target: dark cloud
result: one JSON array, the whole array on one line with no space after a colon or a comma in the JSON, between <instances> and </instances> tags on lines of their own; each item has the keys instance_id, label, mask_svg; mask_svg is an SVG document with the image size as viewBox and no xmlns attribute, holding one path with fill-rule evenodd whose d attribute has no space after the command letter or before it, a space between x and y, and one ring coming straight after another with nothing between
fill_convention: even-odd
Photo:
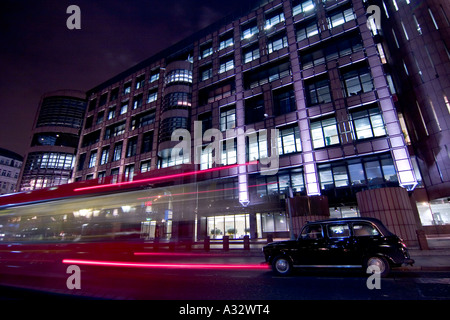
<instances>
[{"instance_id":1,"label":"dark cloud","mask_svg":"<svg viewBox=\"0 0 450 320\"><path fill-rule=\"evenodd\" d=\"M211 0L124 0L36 0L2 0L0 6L0 36L2 40L0 56L0 146L24 155L28 147L30 132L40 98L44 93L62 89L73 89L85 91L205 27L241 7L243 1L239 0L215 1ZM66 12L67 6L77 4L81 10L81 30L67 30L66 21L69 16Z\"/></svg>"}]
</instances>

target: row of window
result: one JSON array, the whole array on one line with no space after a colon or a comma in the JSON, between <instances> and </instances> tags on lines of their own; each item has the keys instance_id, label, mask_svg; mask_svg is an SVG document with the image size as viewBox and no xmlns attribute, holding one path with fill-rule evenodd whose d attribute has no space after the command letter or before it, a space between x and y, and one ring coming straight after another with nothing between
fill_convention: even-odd
<instances>
[{"instance_id":1,"label":"row of window","mask_svg":"<svg viewBox=\"0 0 450 320\"><path fill-rule=\"evenodd\" d=\"M338 188L356 187L361 188L370 188L371 186L388 185L394 185L398 184L398 179L392 158L388 153L384 155L368 157L344 161L340 161L324 164L318 164L317 167L320 187L323 192ZM271 195L278 195L283 194L288 195L289 187L295 193L306 193L303 168L290 169L280 170L277 175L257 177L254 182L257 187L256 197L260 198Z\"/></svg>"},{"instance_id":2,"label":"row of window","mask_svg":"<svg viewBox=\"0 0 450 320\"><path fill-rule=\"evenodd\" d=\"M92 168L98 165L101 166L106 164L110 162L119 161L122 157L122 153L124 145L124 141L119 141L110 147L109 145L104 147L99 152L97 149L90 151L89 158L87 164L88 168ZM141 143L139 151L138 148L138 136L131 137L127 141L125 155L126 158L132 157L140 153L141 154L146 153L151 151L153 147L153 131L150 131L143 134ZM79 171L85 169L87 154L83 152L79 157L77 170Z\"/></svg>"},{"instance_id":3,"label":"row of window","mask_svg":"<svg viewBox=\"0 0 450 320\"><path fill-rule=\"evenodd\" d=\"M327 12L327 16L328 28L334 28L344 23L355 19L356 17L350 4ZM264 30L268 30L280 23L285 21L285 17L282 6L265 14ZM241 25L241 40L248 39L258 34L259 30L256 19ZM315 8L315 4L313 0L306 0L302 1L294 1L293 6L293 15L310 12ZM287 46L287 37L278 35L273 38L269 39L267 48L269 53L280 49ZM219 38L219 51L228 47L234 45L234 34L232 29L223 34ZM200 45L200 55L199 59L204 59L211 55L214 51L212 42L208 42ZM320 32L316 25L315 31L307 30L303 27L297 28L300 32L297 36L297 42ZM244 63L251 61L249 58L252 50L249 50L244 53ZM259 51L257 55L259 56Z\"/></svg>"}]
</instances>

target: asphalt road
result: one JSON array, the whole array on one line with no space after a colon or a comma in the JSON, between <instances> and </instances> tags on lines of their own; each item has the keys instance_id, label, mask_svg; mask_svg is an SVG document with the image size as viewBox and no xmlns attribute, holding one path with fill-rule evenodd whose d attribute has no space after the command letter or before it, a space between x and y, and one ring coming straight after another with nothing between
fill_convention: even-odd
<instances>
[{"instance_id":1,"label":"asphalt road","mask_svg":"<svg viewBox=\"0 0 450 320\"><path fill-rule=\"evenodd\" d=\"M407 272L393 271L389 277L381 279L378 288L369 289L367 285L369 276L360 271L338 270L299 270L289 277L277 277L268 269L247 270L179 269L162 269L152 270L132 268L115 267L81 266L80 289L67 290L66 281L69 275L45 278L32 276L28 279L22 275L19 283L32 283L36 291L18 289L4 286L0 287L0 299L6 300L25 299L78 299L83 298L106 299L190 300L232 300L236 301L287 300L450 300L450 272ZM7 282L14 285L15 277L9 277ZM38 290L42 289L48 290L44 293Z\"/></svg>"}]
</instances>

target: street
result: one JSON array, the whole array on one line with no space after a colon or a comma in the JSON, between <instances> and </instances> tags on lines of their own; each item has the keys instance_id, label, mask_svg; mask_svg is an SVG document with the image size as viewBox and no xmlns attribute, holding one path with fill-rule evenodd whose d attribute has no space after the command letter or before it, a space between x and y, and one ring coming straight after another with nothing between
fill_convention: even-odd
<instances>
[{"instance_id":1,"label":"street","mask_svg":"<svg viewBox=\"0 0 450 320\"><path fill-rule=\"evenodd\" d=\"M363 274L361 270L299 270L289 277L277 277L268 269L185 269L181 268L165 269L147 269L119 267L81 266L80 289L68 290L65 283L69 275L63 274L47 279L30 276L29 281L39 288L56 294L55 298L136 299L163 300L354 300L445 300L450 298L450 272L393 271L389 277L380 279L380 289L369 289L367 285L368 275ZM2 287L0 291L0 299L16 299L49 296L40 292L24 291ZM10 277L7 282L14 285L14 277ZM22 276L19 282L23 283L27 279Z\"/></svg>"}]
</instances>

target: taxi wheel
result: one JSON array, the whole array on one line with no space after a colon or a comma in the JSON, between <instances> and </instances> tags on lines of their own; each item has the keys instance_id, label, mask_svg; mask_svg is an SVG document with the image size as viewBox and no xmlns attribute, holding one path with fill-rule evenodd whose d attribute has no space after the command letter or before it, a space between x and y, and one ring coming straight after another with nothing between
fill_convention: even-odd
<instances>
[{"instance_id":1,"label":"taxi wheel","mask_svg":"<svg viewBox=\"0 0 450 320\"><path fill-rule=\"evenodd\" d=\"M384 257L378 256L373 256L366 259L365 265L367 274L368 273L379 273L381 277L386 277L390 272L391 267L390 266L389 262Z\"/></svg>"},{"instance_id":2,"label":"taxi wheel","mask_svg":"<svg viewBox=\"0 0 450 320\"><path fill-rule=\"evenodd\" d=\"M275 273L282 276L286 276L292 273L292 268L293 270L292 264L289 258L285 256L278 256L273 259L272 264L272 268Z\"/></svg>"}]
</instances>

